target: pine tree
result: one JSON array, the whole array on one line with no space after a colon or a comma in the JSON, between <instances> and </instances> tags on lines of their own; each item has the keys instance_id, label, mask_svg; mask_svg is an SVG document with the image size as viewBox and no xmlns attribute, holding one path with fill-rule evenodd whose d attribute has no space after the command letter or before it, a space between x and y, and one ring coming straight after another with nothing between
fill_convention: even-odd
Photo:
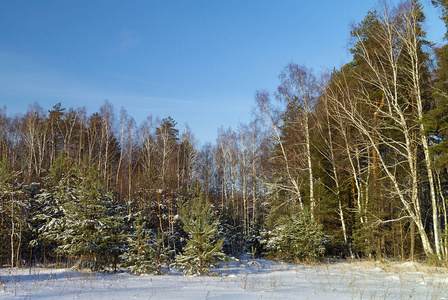
<instances>
[{"instance_id":1,"label":"pine tree","mask_svg":"<svg viewBox=\"0 0 448 300\"><path fill-rule=\"evenodd\" d=\"M227 260L226 256L222 251L224 238L218 239L218 231L219 221L212 218L214 217L211 206L208 202L204 202L201 197L192 199L189 203L181 208L181 219L183 223L185 232L188 234L189 238L182 254L177 255L176 260L177 266L187 274L205 275L209 273L210 268L217 266L219 262L224 262Z\"/></svg>"},{"instance_id":2,"label":"pine tree","mask_svg":"<svg viewBox=\"0 0 448 300\"><path fill-rule=\"evenodd\" d=\"M433 161L434 172L437 184L438 194L440 198L441 225L442 247L442 253L445 259L448 259L448 202L444 190L444 186L448 180L447 174L448 154L448 43L435 50L437 67L434 71L435 78L432 88L432 95L434 99L433 105L423 119L424 124L431 142L430 150ZM432 3L441 9L441 18L444 22L447 29L444 37L448 39L448 1L444 0L433 0Z\"/></svg>"}]
</instances>

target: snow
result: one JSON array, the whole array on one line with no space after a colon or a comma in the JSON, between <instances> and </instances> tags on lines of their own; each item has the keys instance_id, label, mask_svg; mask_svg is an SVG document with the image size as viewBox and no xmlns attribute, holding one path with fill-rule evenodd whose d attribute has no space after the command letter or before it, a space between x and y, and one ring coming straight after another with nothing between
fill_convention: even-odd
<instances>
[{"instance_id":1,"label":"snow","mask_svg":"<svg viewBox=\"0 0 448 300\"><path fill-rule=\"evenodd\" d=\"M264 260L257 260L258 264L250 264L247 260L240 264L234 263L216 270L213 276L183 276L180 272L174 271L170 275L154 276L150 275L134 276L126 272L102 274L80 272L68 269L46 269L42 268L22 269L0 269L0 299L176 299L188 300L195 299L332 299L448 299L448 270L443 268L430 267L415 263L344 262L315 265L301 265L276 263Z\"/></svg>"}]
</instances>

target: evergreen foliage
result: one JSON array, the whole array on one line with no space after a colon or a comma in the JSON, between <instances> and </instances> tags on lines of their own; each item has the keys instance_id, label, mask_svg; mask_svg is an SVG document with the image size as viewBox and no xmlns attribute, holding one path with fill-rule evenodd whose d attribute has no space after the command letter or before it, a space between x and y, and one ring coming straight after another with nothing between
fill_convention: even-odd
<instances>
[{"instance_id":1,"label":"evergreen foliage","mask_svg":"<svg viewBox=\"0 0 448 300\"><path fill-rule=\"evenodd\" d=\"M123 232L120 228L123 224L123 211L114 206L111 194L104 191L96 168L89 168L87 172L75 188L70 201L65 201L63 207L64 211L65 227L59 238L62 244L56 249L61 253L78 260L78 267L87 267L95 271L103 269L112 262L116 266L117 258L124 249L120 244L124 242Z\"/></svg>"},{"instance_id":2,"label":"evergreen foliage","mask_svg":"<svg viewBox=\"0 0 448 300\"><path fill-rule=\"evenodd\" d=\"M309 214L303 213L297 216L285 217L281 219L268 238L266 247L269 254L278 259L295 262L296 261L319 260L323 259L326 250L325 246L329 243L329 238L326 234L322 232L322 225L319 225L310 218Z\"/></svg>"},{"instance_id":3,"label":"evergreen foliage","mask_svg":"<svg viewBox=\"0 0 448 300\"><path fill-rule=\"evenodd\" d=\"M162 274L162 267L166 264L167 260L165 248L163 243L164 241L164 235L160 234L160 232L156 235L153 234L145 228L146 224L143 220L141 213L139 213L136 219L133 223L133 231L128 235L127 242L127 249L120 257L122 260L122 266L127 268L134 274L138 275L151 273L156 274Z\"/></svg>"},{"instance_id":4,"label":"evergreen foliage","mask_svg":"<svg viewBox=\"0 0 448 300\"><path fill-rule=\"evenodd\" d=\"M307 67L290 62L280 75L280 84L274 97L265 91L256 93L257 119L248 126L241 125L237 130L221 128L215 144L206 144L201 152L196 148L194 138L188 127L180 134L175 120L170 117L154 120L150 115L139 128L124 109L117 124L112 104L107 102L89 117L83 109L65 109L60 102L47 112L37 104L22 115L8 117L3 107L0 111L0 266L20 266L24 261L28 263L76 264L98 270L123 266L135 274L160 273L174 262L188 274L207 274L212 267L225 260L225 254L237 256L249 252L254 258L268 252L272 257L289 261L322 259L325 253L341 257L387 256L412 260L421 256L448 261L448 46L434 47L425 40L423 8L417 0L407 0L395 6L381 5L352 27L350 49L354 59L341 68L319 78ZM441 10L443 21L448 21L448 1L432 0ZM203 190L204 200L195 196Z\"/></svg>"},{"instance_id":5,"label":"evergreen foliage","mask_svg":"<svg viewBox=\"0 0 448 300\"><path fill-rule=\"evenodd\" d=\"M184 230L188 235L187 243L182 254L176 255L176 265L187 274L191 274L204 275L209 273L210 268L218 266L218 263L226 261L226 256L222 251L224 238L218 239L218 231L219 221L215 219L210 204L202 200L202 197L191 199L186 205L181 208L181 219L184 226Z\"/></svg>"},{"instance_id":6,"label":"evergreen foliage","mask_svg":"<svg viewBox=\"0 0 448 300\"><path fill-rule=\"evenodd\" d=\"M51 253L60 243L61 234L64 232L66 220L64 207L66 203L76 198L74 186L75 183L74 168L68 168L68 164L64 155L60 155L50 170L49 174L45 179L44 186L32 199L32 205L34 214L31 218L31 223L33 226L33 230L36 234L36 239L31 241L32 245L43 250L45 257L47 252Z\"/></svg>"}]
</instances>

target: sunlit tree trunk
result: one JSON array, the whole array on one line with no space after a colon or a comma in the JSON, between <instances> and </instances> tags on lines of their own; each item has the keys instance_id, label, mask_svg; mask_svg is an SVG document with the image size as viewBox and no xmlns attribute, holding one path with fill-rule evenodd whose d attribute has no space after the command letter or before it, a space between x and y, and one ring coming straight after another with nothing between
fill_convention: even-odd
<instances>
[{"instance_id":1,"label":"sunlit tree trunk","mask_svg":"<svg viewBox=\"0 0 448 300\"><path fill-rule=\"evenodd\" d=\"M104 181L106 190L110 187L111 175L111 156L113 155L111 147L111 140L113 135L114 117L114 109L112 105L107 100L104 105L100 107L101 125L101 147L102 151L100 151L99 156L99 165L101 169L102 173L102 177Z\"/></svg>"},{"instance_id":2,"label":"sunlit tree trunk","mask_svg":"<svg viewBox=\"0 0 448 300\"><path fill-rule=\"evenodd\" d=\"M413 221L420 236L425 254L431 256L434 252L423 224L421 208L421 200L418 191L418 179L417 160L414 149L415 142L412 138L413 125L409 122L408 113L410 99L400 93L400 84L398 76L402 51L396 51L398 38L397 30L394 26L396 16L392 16L388 10L384 8L379 18L379 27L373 34L381 48L374 51L366 46L362 37L357 40L357 53L369 68L369 73L361 73L357 75L361 84L370 85L380 90L385 97L385 107L380 107L370 101L370 93L360 85L363 93L358 95L356 101L361 101L364 105L372 107L372 110L378 112L381 122L377 125L370 124L358 110L357 105L352 102L347 106L340 106L353 126L360 132L376 154L383 171L392 184L394 190L394 194L401 202L404 210ZM380 144L391 149L399 156L404 158L400 161L390 162L386 161L379 148ZM396 175L406 171L409 184L403 185ZM386 130L391 130L400 135L400 139L383 134Z\"/></svg>"},{"instance_id":3,"label":"sunlit tree trunk","mask_svg":"<svg viewBox=\"0 0 448 300\"><path fill-rule=\"evenodd\" d=\"M249 225L250 221L249 214L249 206L248 184L248 171L249 163L250 147L250 143L249 139L251 134L247 128L240 125L239 132L239 144L240 148L238 152L239 157L238 159L239 165L240 189L242 193L242 199L243 209L242 207L243 215L243 219L244 233L247 235L249 231Z\"/></svg>"},{"instance_id":4,"label":"sunlit tree trunk","mask_svg":"<svg viewBox=\"0 0 448 300\"><path fill-rule=\"evenodd\" d=\"M281 174L287 179L286 183L273 183L269 178L265 178L262 183L270 189L282 190L295 195L287 202L293 202L298 201L300 210L304 211L304 206L300 189L302 183L301 178L294 175L294 171L286 150L284 143L282 139L280 124L280 119L277 112L273 110L269 95L265 92L257 92L256 99L258 109L257 114L262 125L267 132L267 135L273 145L278 145L279 149L279 154L274 159L282 163L285 174Z\"/></svg>"},{"instance_id":5,"label":"sunlit tree trunk","mask_svg":"<svg viewBox=\"0 0 448 300\"><path fill-rule=\"evenodd\" d=\"M314 194L314 182L311 147L310 119L314 108L317 97L317 86L316 79L312 73L312 71L303 66L292 63L290 63L280 77L282 82L279 88L279 94L283 101L285 101L288 108L292 109L299 114L293 119L288 119L288 121L292 123L294 127L300 126L303 135L305 139L304 143L305 151L304 155L308 173L310 211L311 219L314 221L316 205L316 200Z\"/></svg>"},{"instance_id":6,"label":"sunlit tree trunk","mask_svg":"<svg viewBox=\"0 0 448 300\"><path fill-rule=\"evenodd\" d=\"M406 70L410 78L409 83L413 98L412 104L416 106L417 116L420 122L419 127L420 137L423 150L426 169L429 185L432 211L434 240L435 246L435 252L439 259L442 259L440 234L438 212L438 205L432 165L429 150L429 145L428 138L425 131L425 127L422 121L424 112L423 109L422 89L423 81L423 70L424 65L422 49L424 33L421 28L420 20L421 8L417 3L411 1L401 7L401 10L399 15L405 30L399 30L402 28L396 28L399 38L403 41L405 53L408 62Z\"/></svg>"},{"instance_id":7,"label":"sunlit tree trunk","mask_svg":"<svg viewBox=\"0 0 448 300\"><path fill-rule=\"evenodd\" d=\"M348 252L351 258L353 259L354 255L352 251L348 237L345 218L344 215L344 210L342 204L340 182L338 170L338 165L335 154L333 135L332 131L333 129L332 123L330 122L331 114L330 116L329 102L331 97L325 94L325 90L328 90L328 87L325 83L323 87L322 86L323 93L322 97L323 113L324 120L320 120L320 122L318 122L319 130L325 145L325 149L320 149L320 151L324 156L331 164L332 168L332 172L329 174L333 181L335 185L335 189L332 191L335 195L338 202L338 210L337 212L339 216L345 244Z\"/></svg>"}]
</instances>

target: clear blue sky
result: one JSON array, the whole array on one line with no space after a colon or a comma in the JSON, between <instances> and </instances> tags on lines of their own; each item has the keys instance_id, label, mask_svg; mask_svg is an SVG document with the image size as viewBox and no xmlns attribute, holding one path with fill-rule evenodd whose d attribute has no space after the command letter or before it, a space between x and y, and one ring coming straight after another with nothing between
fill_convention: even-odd
<instances>
[{"instance_id":1,"label":"clear blue sky","mask_svg":"<svg viewBox=\"0 0 448 300\"><path fill-rule=\"evenodd\" d=\"M278 74L287 63L292 61L309 66L317 71L337 67L350 60L346 45L349 37L350 23L360 21L378 2L364 0L322 1L302 0L122 0L0 0L0 106L6 105L8 114L25 113L31 103L37 102L47 111L60 101L65 108L85 106L89 114L97 111L106 99L114 105L117 114L123 106L139 125L148 115L163 117L173 116L182 132L185 122L189 124L195 136L202 143L215 141L217 129L222 126L236 128L240 122L249 122L255 91L261 89L274 90L278 84ZM429 0L422 0L430 20L427 30L431 41L441 42L445 30Z\"/></svg>"}]
</instances>

